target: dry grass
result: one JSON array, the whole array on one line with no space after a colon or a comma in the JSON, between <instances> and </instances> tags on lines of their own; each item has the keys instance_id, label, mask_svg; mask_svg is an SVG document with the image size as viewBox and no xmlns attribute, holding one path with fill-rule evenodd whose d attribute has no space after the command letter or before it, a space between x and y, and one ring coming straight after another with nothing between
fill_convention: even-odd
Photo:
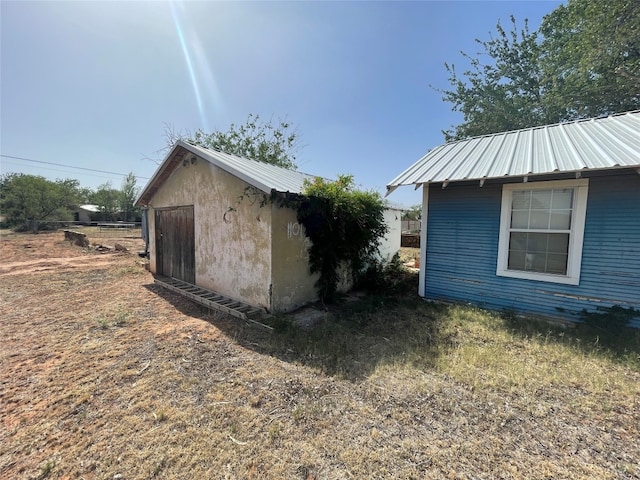
<instances>
[{"instance_id":1,"label":"dry grass","mask_svg":"<svg viewBox=\"0 0 640 480\"><path fill-rule=\"evenodd\" d=\"M331 312L333 319L306 333L289 326L284 318L274 335L211 313L157 288L135 255L99 254L63 243L61 234L1 235L0 304L0 478L240 478L244 479L441 478L640 478L640 339L637 331L623 338L604 338L584 329L563 330L468 308L431 305L412 298L375 297L349 303Z\"/></svg>"}]
</instances>

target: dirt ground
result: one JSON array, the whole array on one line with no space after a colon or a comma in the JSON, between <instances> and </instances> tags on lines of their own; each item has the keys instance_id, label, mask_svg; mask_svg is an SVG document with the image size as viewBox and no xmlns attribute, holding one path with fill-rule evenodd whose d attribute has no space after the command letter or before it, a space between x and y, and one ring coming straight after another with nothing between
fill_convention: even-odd
<instances>
[{"instance_id":1,"label":"dirt ground","mask_svg":"<svg viewBox=\"0 0 640 480\"><path fill-rule=\"evenodd\" d=\"M144 243L141 238L132 236L123 237L119 236L114 237L112 232L99 233L96 229L91 229L91 248L85 250L76 248L69 242L64 240L64 233L17 234L8 230L0 231L0 275L19 275L39 272L64 271L110 266L121 253L115 250L116 242L132 253L144 250Z\"/></svg>"},{"instance_id":2,"label":"dirt ground","mask_svg":"<svg viewBox=\"0 0 640 480\"><path fill-rule=\"evenodd\" d=\"M119 239L130 253L84 249L64 241L62 232L27 235L2 231L0 243L0 479L145 479L150 478L301 479L396 478L501 479L549 478L640 478L640 401L632 396L620 397L608 393L616 384L604 385L599 397L570 385L546 388L480 392L435 371L411 369L400 352L393 362L376 366L377 353L393 340L391 333L366 346L372 364L368 376L353 380L327 374L313 365L327 360L296 352L295 345L284 346L279 354L271 354L262 346L275 337L240 325L228 317L212 313L157 287L135 251L144 248L141 239ZM637 384L638 373L616 368L616 377ZM586 397L603 399L595 415L584 406ZM92 244L113 245L113 238L90 237Z\"/></svg>"}]
</instances>

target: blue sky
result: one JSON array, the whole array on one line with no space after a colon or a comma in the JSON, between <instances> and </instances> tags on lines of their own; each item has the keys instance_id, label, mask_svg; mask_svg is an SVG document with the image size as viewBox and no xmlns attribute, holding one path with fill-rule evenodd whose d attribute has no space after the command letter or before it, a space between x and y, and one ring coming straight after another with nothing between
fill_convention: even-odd
<instances>
[{"instance_id":1,"label":"blue sky","mask_svg":"<svg viewBox=\"0 0 640 480\"><path fill-rule=\"evenodd\" d=\"M251 112L265 119L285 118L295 124L302 135L298 161L300 171L331 178L352 173L360 187L384 191L385 184L444 139L441 132L462 120L432 87L448 88L444 62L465 66L460 51L473 54L480 50L474 39L488 39L498 20L508 27L511 13L520 21L528 18L531 29L537 28L543 16L559 6L560 1L334 2L1 2L1 78L0 171L42 175L50 179L75 178L91 189L107 181L119 188L122 176L13 159L9 156L125 174L133 171L142 187L155 170L158 150L165 146L164 125L171 124L176 131L227 130L231 123L242 124ZM404 186L388 197L393 202L411 206L420 202L420 193Z\"/></svg>"}]
</instances>

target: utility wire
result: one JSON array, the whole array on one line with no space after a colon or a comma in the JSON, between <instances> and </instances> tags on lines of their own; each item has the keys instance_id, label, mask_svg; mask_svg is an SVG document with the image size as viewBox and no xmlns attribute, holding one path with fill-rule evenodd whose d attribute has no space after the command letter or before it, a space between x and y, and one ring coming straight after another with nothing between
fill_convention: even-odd
<instances>
[{"instance_id":1,"label":"utility wire","mask_svg":"<svg viewBox=\"0 0 640 480\"><path fill-rule=\"evenodd\" d=\"M125 174L107 171L75 166L51 162L43 161L14 156L2 154L0 154L0 157L3 157L12 159L32 162L36 163L45 164L64 167L81 170L93 172L101 173L125 177L129 174ZM136 176L136 178L148 180L148 177L140 177Z\"/></svg>"},{"instance_id":2,"label":"utility wire","mask_svg":"<svg viewBox=\"0 0 640 480\"><path fill-rule=\"evenodd\" d=\"M92 173L83 173L77 172L73 173L68 170L70 169L57 168L45 166L35 166L32 168L37 168L38 171L57 172L67 175L84 175L97 178L110 179L114 179L113 175L102 174ZM2 160L2 168L0 168L0 171L4 171L3 173L9 172L12 168L3 168L6 166L10 166L15 167L19 169L25 169L25 164L18 161L8 160Z\"/></svg>"}]
</instances>

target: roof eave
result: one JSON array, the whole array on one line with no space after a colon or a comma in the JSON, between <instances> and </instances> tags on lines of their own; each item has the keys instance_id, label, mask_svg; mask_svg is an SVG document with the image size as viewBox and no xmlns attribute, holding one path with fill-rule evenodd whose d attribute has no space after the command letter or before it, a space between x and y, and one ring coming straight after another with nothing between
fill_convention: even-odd
<instances>
[{"instance_id":1,"label":"roof eave","mask_svg":"<svg viewBox=\"0 0 640 480\"><path fill-rule=\"evenodd\" d=\"M610 167L596 168L587 168L571 170L559 170L547 172L533 173L527 173L515 175L504 175L500 176L484 177L445 179L440 179L429 181L418 181L394 184L390 184L386 186L387 193L384 195L387 196L400 187L413 185L417 191L417 189L426 185L433 184L442 184L446 186L453 183L472 182L479 182L480 187L484 186L486 181L505 180L509 180L527 182L530 177L549 177L561 175L574 175L579 179L585 172L597 172L627 170L633 170L640 175L640 164L638 165L619 165Z\"/></svg>"},{"instance_id":2,"label":"roof eave","mask_svg":"<svg viewBox=\"0 0 640 480\"><path fill-rule=\"evenodd\" d=\"M205 160L232 175L242 180L266 194L271 194L272 191L287 193L288 191L278 189L264 183L241 170L221 161L217 158L207 149L196 146L182 140L178 140L169 152L159 167L143 189L134 204L137 206L147 206L160 186L175 170L183 160L185 154L190 153Z\"/></svg>"},{"instance_id":3,"label":"roof eave","mask_svg":"<svg viewBox=\"0 0 640 480\"><path fill-rule=\"evenodd\" d=\"M448 143L434 148L390 182L387 187L389 193L400 185L470 181L480 181L492 179L503 179L616 170L621 169L634 169L640 167L640 158L637 153L640 148L640 110L609 116L497 133Z\"/></svg>"},{"instance_id":4,"label":"roof eave","mask_svg":"<svg viewBox=\"0 0 640 480\"><path fill-rule=\"evenodd\" d=\"M178 150L184 147L184 142L178 141L172 148L153 175L142 190L138 197L134 203L135 206L147 206L151 198L158 189L160 185L173 171L181 159L179 161L177 158L179 154Z\"/></svg>"},{"instance_id":5,"label":"roof eave","mask_svg":"<svg viewBox=\"0 0 640 480\"><path fill-rule=\"evenodd\" d=\"M242 171L232 166L220 161L209 153L206 149L191 145L185 142L181 142L187 150L196 155L203 157L211 163L229 173L233 175L265 193L269 194L274 188L261 182Z\"/></svg>"}]
</instances>

